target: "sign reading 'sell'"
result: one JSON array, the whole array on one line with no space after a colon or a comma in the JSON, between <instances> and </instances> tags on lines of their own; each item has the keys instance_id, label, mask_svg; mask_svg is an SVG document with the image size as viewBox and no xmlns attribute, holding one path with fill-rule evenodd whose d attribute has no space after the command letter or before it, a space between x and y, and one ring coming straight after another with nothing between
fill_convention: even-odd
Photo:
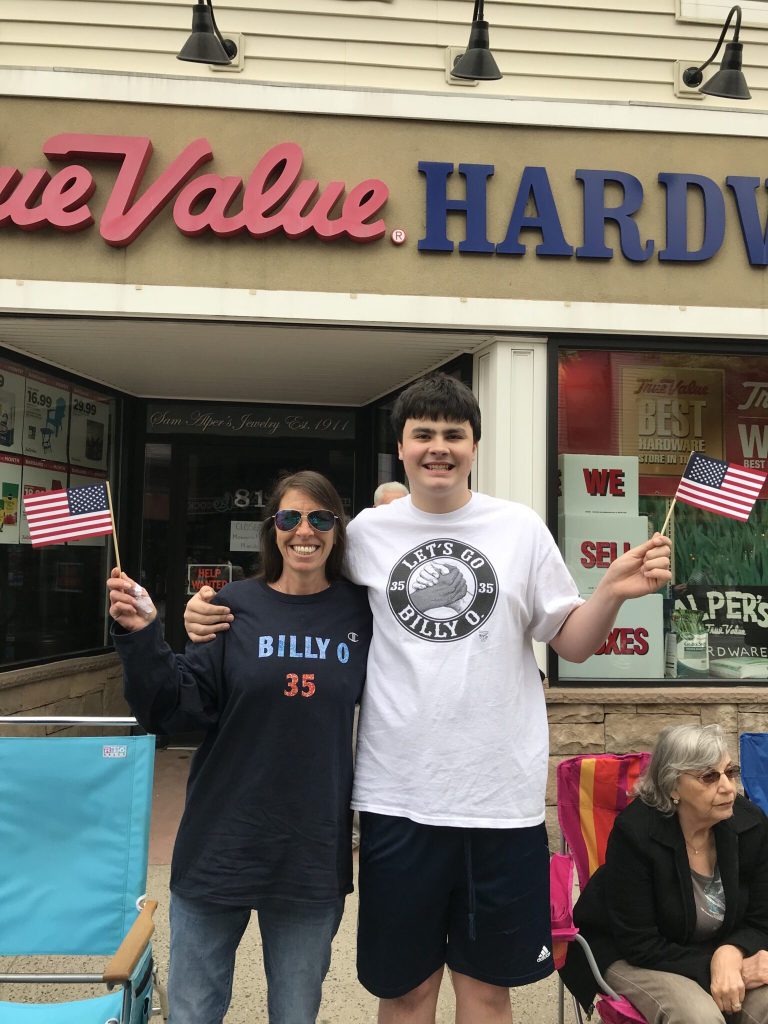
<instances>
[{"instance_id":1,"label":"sign reading 'sell'","mask_svg":"<svg viewBox=\"0 0 768 1024\"><path fill-rule=\"evenodd\" d=\"M559 461L559 533L563 557L583 598L592 594L613 560L647 540L649 535L648 517L638 515L639 489L639 464L637 456L609 456L589 454L563 454ZM663 599L660 593L625 602L607 638L594 655L581 664L560 662L560 679L658 679L664 676L663 619Z\"/></svg>"},{"instance_id":2,"label":"sign reading 'sell'","mask_svg":"<svg viewBox=\"0 0 768 1024\"><path fill-rule=\"evenodd\" d=\"M10 164L0 165L0 227L33 230L44 226L67 233L89 229L96 220L89 203L98 186L87 164L112 163L117 171L98 224L98 232L108 245L128 247L168 207L177 230L190 237L213 235L223 238L246 234L259 241L279 233L293 240L311 236L324 241L377 242L388 232L383 214L391 189L380 177L369 177L348 187L345 181L302 176L305 153L297 142L281 141L266 151L246 177L217 170L200 171L215 159L212 145L203 137L190 142L157 174L148 173L153 147L149 137L65 132L49 138L41 148L50 165L22 170ZM611 169L575 169L568 190L557 195L545 166L526 166L495 186L495 202L508 210L497 238L489 238L488 210L495 165L420 160L408 188L415 188L417 170L424 182L424 205L417 250L421 253L495 254L500 256L569 257L578 260L612 260L617 253L609 242L617 229L621 258L638 265L655 258L663 262L700 263L710 259L723 247L728 219L738 226L747 262L756 267L768 266L768 235L762 214L764 181L756 177L729 174L722 183L701 174L661 171L647 184L628 171ZM665 226L662 240L643 236L642 224L644 208L663 202ZM578 202L583 229L579 240L566 238L560 211ZM412 232L408 225L391 225L391 241L400 246ZM689 232L695 209L697 227Z\"/></svg>"}]
</instances>

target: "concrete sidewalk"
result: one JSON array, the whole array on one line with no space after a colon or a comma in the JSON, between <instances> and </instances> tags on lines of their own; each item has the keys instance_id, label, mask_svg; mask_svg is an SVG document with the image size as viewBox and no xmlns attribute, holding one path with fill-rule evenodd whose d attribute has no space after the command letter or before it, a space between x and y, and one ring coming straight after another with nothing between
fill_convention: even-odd
<instances>
[{"instance_id":1,"label":"concrete sidewalk","mask_svg":"<svg viewBox=\"0 0 768 1024\"><path fill-rule=\"evenodd\" d=\"M159 902L156 920L155 952L162 979L167 976L168 950L168 887L170 855L182 807L190 752L170 749L157 752L148 887L148 894ZM357 892L348 898L344 917L333 947L333 958L325 986L318 1024L375 1024L377 1001L357 983L355 968L355 934L357 910ZM239 949L231 1007L224 1024L258 1024L267 1020L266 991L257 921L252 920ZM553 978L512 992L514 1024L554 1024L557 1020L557 978ZM436 1024L454 1024L454 1003L450 980L446 977L442 986Z\"/></svg>"}]
</instances>

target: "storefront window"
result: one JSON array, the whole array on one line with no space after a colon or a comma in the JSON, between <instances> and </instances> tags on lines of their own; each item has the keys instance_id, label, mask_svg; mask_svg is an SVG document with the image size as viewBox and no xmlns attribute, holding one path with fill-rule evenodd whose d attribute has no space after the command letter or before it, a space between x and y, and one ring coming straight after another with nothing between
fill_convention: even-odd
<instances>
[{"instance_id":1,"label":"storefront window","mask_svg":"<svg viewBox=\"0 0 768 1024\"><path fill-rule=\"evenodd\" d=\"M100 536L42 548L32 548L22 504L23 495L85 485L108 479L114 448L115 401L109 396L61 377L42 373L8 359L0 358L0 594L0 663L7 667L13 664L41 660L105 647L105 604L103 587L97 583L107 575L107 537Z\"/></svg>"},{"instance_id":2,"label":"storefront window","mask_svg":"<svg viewBox=\"0 0 768 1024\"><path fill-rule=\"evenodd\" d=\"M559 461L558 536L563 554L583 596L591 594L612 559L661 528L672 507L667 531L673 542L673 583L665 592L626 603L604 648L582 665L559 663L559 679L562 683L593 681L614 683L666 680L666 685L768 683L768 502L765 488L746 523L673 500L691 452L764 471L768 457L768 357L743 353L644 351L561 348L558 361L558 447Z\"/></svg>"}]
</instances>

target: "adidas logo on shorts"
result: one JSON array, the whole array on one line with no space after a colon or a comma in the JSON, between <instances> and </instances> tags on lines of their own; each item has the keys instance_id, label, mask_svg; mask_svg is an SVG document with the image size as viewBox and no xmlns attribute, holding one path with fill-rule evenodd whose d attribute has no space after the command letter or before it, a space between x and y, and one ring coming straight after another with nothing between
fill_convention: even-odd
<instances>
[{"instance_id":1,"label":"adidas logo on shorts","mask_svg":"<svg viewBox=\"0 0 768 1024\"><path fill-rule=\"evenodd\" d=\"M550 950L544 945L541 950L537 958L537 963L541 963L547 959L551 956Z\"/></svg>"}]
</instances>

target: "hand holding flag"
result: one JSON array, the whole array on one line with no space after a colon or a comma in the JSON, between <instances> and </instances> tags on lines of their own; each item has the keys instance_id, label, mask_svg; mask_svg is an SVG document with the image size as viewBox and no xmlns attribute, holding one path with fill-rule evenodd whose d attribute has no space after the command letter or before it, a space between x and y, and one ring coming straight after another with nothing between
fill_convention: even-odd
<instances>
[{"instance_id":1,"label":"hand holding flag","mask_svg":"<svg viewBox=\"0 0 768 1024\"><path fill-rule=\"evenodd\" d=\"M157 611L146 590L117 568L114 568L107 582L109 601L109 615L125 629L132 632L142 629L156 618Z\"/></svg>"}]
</instances>

